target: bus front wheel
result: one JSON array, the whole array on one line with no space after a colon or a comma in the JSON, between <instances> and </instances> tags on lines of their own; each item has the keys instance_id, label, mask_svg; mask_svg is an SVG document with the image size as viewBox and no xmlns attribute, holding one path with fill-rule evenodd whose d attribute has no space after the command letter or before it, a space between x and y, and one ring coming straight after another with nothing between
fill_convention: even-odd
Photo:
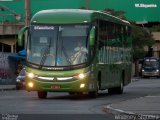
<instances>
[{"instance_id":1,"label":"bus front wheel","mask_svg":"<svg viewBox=\"0 0 160 120\"><path fill-rule=\"evenodd\" d=\"M94 91L92 91L88 93L89 97L94 98L96 98L98 95L99 85L98 81L97 83L96 90Z\"/></svg>"},{"instance_id":2,"label":"bus front wheel","mask_svg":"<svg viewBox=\"0 0 160 120\"><path fill-rule=\"evenodd\" d=\"M41 99L45 99L47 96L47 92L38 91L37 93L39 98Z\"/></svg>"},{"instance_id":3,"label":"bus front wheel","mask_svg":"<svg viewBox=\"0 0 160 120\"><path fill-rule=\"evenodd\" d=\"M75 92L69 92L69 95L75 95L77 93Z\"/></svg>"},{"instance_id":4,"label":"bus front wheel","mask_svg":"<svg viewBox=\"0 0 160 120\"><path fill-rule=\"evenodd\" d=\"M91 91L93 92L89 92L89 97L94 98L96 98L98 96L98 92L96 91Z\"/></svg>"}]
</instances>

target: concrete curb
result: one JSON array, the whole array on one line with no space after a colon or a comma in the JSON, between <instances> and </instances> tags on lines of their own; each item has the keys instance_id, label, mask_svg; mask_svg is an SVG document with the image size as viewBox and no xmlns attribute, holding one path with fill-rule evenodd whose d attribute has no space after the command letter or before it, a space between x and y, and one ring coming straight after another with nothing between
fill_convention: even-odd
<instances>
[{"instance_id":1,"label":"concrete curb","mask_svg":"<svg viewBox=\"0 0 160 120\"><path fill-rule=\"evenodd\" d=\"M128 111L126 111L119 109L115 109L112 107L110 106L112 105L108 105L103 107L103 111L107 113L115 116L115 119L120 120L160 120L160 116L158 115L150 115L140 114Z\"/></svg>"},{"instance_id":2,"label":"concrete curb","mask_svg":"<svg viewBox=\"0 0 160 120\"><path fill-rule=\"evenodd\" d=\"M104 105L103 111L105 111L106 112L114 115L119 114L124 114L135 115L135 113L131 112L124 111L120 109L115 109L109 105L105 106Z\"/></svg>"}]
</instances>

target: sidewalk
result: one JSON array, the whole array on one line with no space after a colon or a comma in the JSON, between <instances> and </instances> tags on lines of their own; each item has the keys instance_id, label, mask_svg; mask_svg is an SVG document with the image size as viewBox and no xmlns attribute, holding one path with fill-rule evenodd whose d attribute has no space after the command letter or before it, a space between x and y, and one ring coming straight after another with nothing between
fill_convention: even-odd
<instances>
[{"instance_id":1,"label":"sidewalk","mask_svg":"<svg viewBox=\"0 0 160 120\"><path fill-rule=\"evenodd\" d=\"M15 90L16 89L16 85L0 85L0 91L7 90Z\"/></svg>"},{"instance_id":2,"label":"sidewalk","mask_svg":"<svg viewBox=\"0 0 160 120\"><path fill-rule=\"evenodd\" d=\"M119 120L123 119L124 120L160 120L160 95L155 95L157 96L150 96L142 97L135 99L129 100L114 104L109 104L111 105L104 106L104 111L111 114L115 115L115 119Z\"/></svg>"}]
</instances>

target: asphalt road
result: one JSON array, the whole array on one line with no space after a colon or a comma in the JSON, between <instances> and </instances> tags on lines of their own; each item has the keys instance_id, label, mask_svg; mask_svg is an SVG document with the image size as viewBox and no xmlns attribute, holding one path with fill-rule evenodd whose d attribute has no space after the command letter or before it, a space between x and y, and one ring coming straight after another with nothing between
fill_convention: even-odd
<instances>
[{"instance_id":1,"label":"asphalt road","mask_svg":"<svg viewBox=\"0 0 160 120\"><path fill-rule=\"evenodd\" d=\"M38 99L37 94L36 92L28 92L23 90L17 91L18 90L6 91L0 91L0 115L1 113L0 119L5 120L5 118L13 118L16 120L29 120L27 119L34 120L38 119L41 120L51 120L49 119L55 120L53 119L62 120L91 120L89 119L96 120L114 120L116 116L113 116L103 111L103 107L109 104L115 103L131 99L142 97L148 95L155 95L159 93L160 93L160 79L151 78L149 79L141 79L132 83L125 87L124 92L124 94L120 95L110 95L105 91L100 91L97 99L91 99L86 96L72 96L67 93L49 93L47 99L41 100L43 99Z\"/></svg>"}]
</instances>

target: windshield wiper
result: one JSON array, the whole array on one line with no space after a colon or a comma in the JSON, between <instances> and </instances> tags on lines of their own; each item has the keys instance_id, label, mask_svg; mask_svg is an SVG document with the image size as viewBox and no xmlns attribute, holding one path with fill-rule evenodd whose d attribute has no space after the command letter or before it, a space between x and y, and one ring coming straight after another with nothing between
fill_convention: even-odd
<instances>
[{"instance_id":1,"label":"windshield wiper","mask_svg":"<svg viewBox=\"0 0 160 120\"><path fill-rule=\"evenodd\" d=\"M47 57L47 53L48 54L50 50L49 47L46 47L42 56L40 63L40 67L41 69L44 64Z\"/></svg>"},{"instance_id":2,"label":"windshield wiper","mask_svg":"<svg viewBox=\"0 0 160 120\"><path fill-rule=\"evenodd\" d=\"M67 61L70 66L71 64L71 63L67 53L66 52L66 51L63 45L62 46L62 50Z\"/></svg>"},{"instance_id":3,"label":"windshield wiper","mask_svg":"<svg viewBox=\"0 0 160 120\"><path fill-rule=\"evenodd\" d=\"M50 51L51 43L51 39L49 42L49 45L44 48L44 52L40 61L40 68L42 68L42 66L43 66L48 55Z\"/></svg>"}]
</instances>

